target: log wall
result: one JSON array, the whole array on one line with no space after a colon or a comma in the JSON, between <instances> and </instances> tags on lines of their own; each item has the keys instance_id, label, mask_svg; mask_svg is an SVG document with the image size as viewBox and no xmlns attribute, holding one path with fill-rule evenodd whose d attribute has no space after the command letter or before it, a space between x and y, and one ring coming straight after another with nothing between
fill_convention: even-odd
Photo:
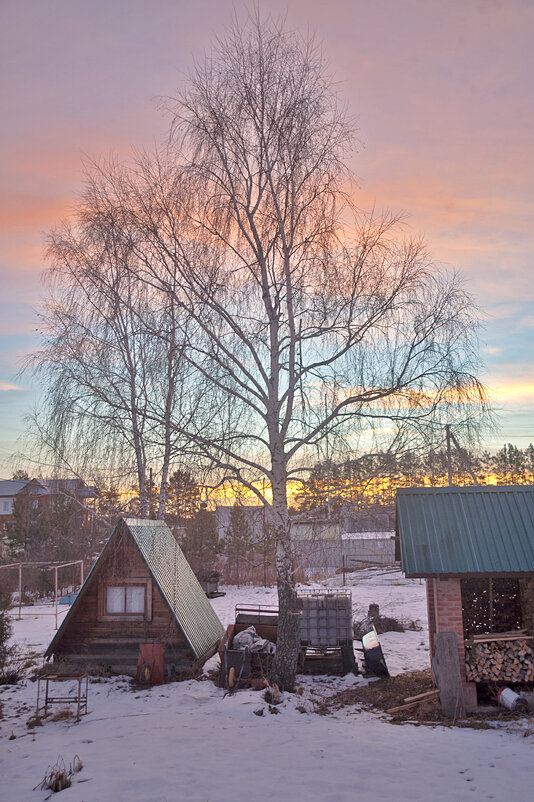
<instances>
[{"instance_id":1,"label":"log wall","mask_svg":"<svg viewBox=\"0 0 534 802\"><path fill-rule=\"evenodd\" d=\"M61 638L55 649L54 659L90 670L98 667L109 668L114 672L135 675L140 642L163 642L165 646L165 665L173 667L180 673L196 670L196 662L168 607L151 577L135 546L127 538L121 538L119 531L116 542L110 544L104 559L80 598ZM133 580L142 583L149 582L151 586L151 619L134 620L127 617L101 617L105 585Z\"/></svg>"}]
</instances>

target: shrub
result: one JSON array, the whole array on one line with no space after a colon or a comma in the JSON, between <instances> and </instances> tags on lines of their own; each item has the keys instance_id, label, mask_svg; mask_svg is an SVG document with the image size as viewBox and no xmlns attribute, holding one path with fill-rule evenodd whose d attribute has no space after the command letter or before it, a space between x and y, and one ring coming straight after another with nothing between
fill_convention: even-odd
<instances>
[{"instance_id":1,"label":"shrub","mask_svg":"<svg viewBox=\"0 0 534 802\"><path fill-rule=\"evenodd\" d=\"M9 594L2 592L0 595L0 684L6 684L6 679L3 677L8 673L8 665L14 652L14 647L8 645L12 632L12 626L8 611L11 601Z\"/></svg>"}]
</instances>

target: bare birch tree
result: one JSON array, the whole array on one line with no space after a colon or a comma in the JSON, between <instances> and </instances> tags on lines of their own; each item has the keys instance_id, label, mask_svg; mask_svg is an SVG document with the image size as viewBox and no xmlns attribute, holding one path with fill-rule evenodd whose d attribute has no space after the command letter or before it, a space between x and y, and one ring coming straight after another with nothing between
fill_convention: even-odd
<instances>
[{"instance_id":1,"label":"bare birch tree","mask_svg":"<svg viewBox=\"0 0 534 802\"><path fill-rule=\"evenodd\" d=\"M344 162L353 137L315 45L268 22L250 21L218 40L212 54L195 67L180 98L166 102L172 116L172 163L141 164L129 192L130 216L159 257L157 270L149 260L141 264L141 277L153 288L171 295L192 321L186 347L187 359L211 386L191 426L175 421L175 430L188 438L199 460L203 459L271 506L277 547L277 578L280 614L273 679L286 689L293 689L298 649L298 615L288 515L288 483L312 465L322 441L353 443L359 431L387 430L393 438L409 431L411 438L440 421L441 409L462 419L485 397L475 374L475 309L457 278L440 272L431 262L422 243L401 237L394 218L355 215L349 200L350 178ZM167 191L153 193L150 209L132 200L141 186L167 186Z\"/></svg>"},{"instance_id":2,"label":"bare birch tree","mask_svg":"<svg viewBox=\"0 0 534 802\"><path fill-rule=\"evenodd\" d=\"M30 360L46 387L43 404L33 423L33 432L41 446L41 456L49 459L60 469L124 484L132 472L139 492L140 517L148 516L147 473L149 463L158 467L160 474L157 516L163 518L169 469L178 446L170 420L177 412L185 382L176 304L167 293L164 297L137 280L132 262L137 257L130 241L131 231L123 226L123 217L118 214L110 181L119 169L114 159L102 165L92 165L87 171L85 188L73 221L59 226L50 234L47 252L51 293L40 314L43 346Z\"/></svg>"},{"instance_id":3,"label":"bare birch tree","mask_svg":"<svg viewBox=\"0 0 534 802\"><path fill-rule=\"evenodd\" d=\"M166 310L168 327L143 314L151 345L163 330L170 349L163 358L169 387L179 379L173 371L177 342L186 372L179 407L172 401L165 432L182 443L197 470L211 470L214 482L233 481L270 507L276 545L279 606L278 647L271 677L285 690L293 689L299 646L299 622L288 513L288 485L312 467L328 437L328 459L343 445L352 452L359 437L415 439L447 419L466 420L484 404L484 393L476 377L476 310L457 277L436 269L421 242L405 238L394 217L357 214L351 203L352 184L345 162L354 138L315 43L286 32L270 21L249 20L217 41L212 54L195 67L182 94L166 104L172 116L172 136L166 153L140 157L128 168L110 163L98 176L98 197L106 200L89 230L102 230L106 256L111 255L122 298L132 285L151 308ZM149 431L162 416L144 397L150 377L136 373L128 409L138 411ZM65 264L61 239L55 244L59 264ZM77 404L85 395L72 390L68 398ZM77 364L83 375L90 353ZM84 345L86 333L80 329L79 342Z\"/></svg>"}]
</instances>

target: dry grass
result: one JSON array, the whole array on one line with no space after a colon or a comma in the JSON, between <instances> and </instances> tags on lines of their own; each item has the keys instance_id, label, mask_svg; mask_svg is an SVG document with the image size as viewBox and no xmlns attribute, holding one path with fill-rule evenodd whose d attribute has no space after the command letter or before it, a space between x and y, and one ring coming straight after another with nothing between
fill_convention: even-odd
<instances>
[{"instance_id":1,"label":"dry grass","mask_svg":"<svg viewBox=\"0 0 534 802\"><path fill-rule=\"evenodd\" d=\"M62 709L51 716L50 721L58 721L71 720L74 716L73 712L69 709Z\"/></svg>"},{"instance_id":2,"label":"dry grass","mask_svg":"<svg viewBox=\"0 0 534 802\"><path fill-rule=\"evenodd\" d=\"M367 617L359 621L355 620L353 623L353 632L355 639L360 640L374 626L378 635L388 632L421 631L422 627L418 622L406 619L398 619L386 616L378 616L372 619Z\"/></svg>"},{"instance_id":3,"label":"dry grass","mask_svg":"<svg viewBox=\"0 0 534 802\"><path fill-rule=\"evenodd\" d=\"M317 712L324 715L351 706L385 712L390 709L404 704L405 699L434 689L434 685L430 669L422 671L414 671L387 678L382 678L362 687L350 688L323 700L317 708ZM501 721L516 721L525 716L518 712L510 711L501 707L495 707L494 711L483 713L476 712L468 715L464 720L455 722L443 716L439 699L425 700L413 707L391 714L392 723L414 722L424 724L433 724L484 729L492 726L490 722Z\"/></svg>"},{"instance_id":4,"label":"dry grass","mask_svg":"<svg viewBox=\"0 0 534 802\"><path fill-rule=\"evenodd\" d=\"M70 787L72 783L71 779L74 774L80 772L84 765L78 755L75 755L68 768L66 766L63 758L60 754L54 766L49 766L40 785L41 790L50 790L55 793L59 792ZM35 786L34 790L40 786Z\"/></svg>"}]
</instances>

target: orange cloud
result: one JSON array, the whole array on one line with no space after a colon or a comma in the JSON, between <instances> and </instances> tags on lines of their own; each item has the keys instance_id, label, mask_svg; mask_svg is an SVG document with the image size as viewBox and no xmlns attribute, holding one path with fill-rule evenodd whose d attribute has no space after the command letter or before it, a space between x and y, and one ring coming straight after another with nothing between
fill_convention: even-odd
<instances>
[{"instance_id":1,"label":"orange cloud","mask_svg":"<svg viewBox=\"0 0 534 802\"><path fill-rule=\"evenodd\" d=\"M0 392L18 391L22 391L25 389L16 385L5 382L0 381Z\"/></svg>"},{"instance_id":2,"label":"orange cloud","mask_svg":"<svg viewBox=\"0 0 534 802\"><path fill-rule=\"evenodd\" d=\"M498 403L521 403L534 404L534 382L524 381L497 381L490 384L488 389L491 399Z\"/></svg>"}]
</instances>

